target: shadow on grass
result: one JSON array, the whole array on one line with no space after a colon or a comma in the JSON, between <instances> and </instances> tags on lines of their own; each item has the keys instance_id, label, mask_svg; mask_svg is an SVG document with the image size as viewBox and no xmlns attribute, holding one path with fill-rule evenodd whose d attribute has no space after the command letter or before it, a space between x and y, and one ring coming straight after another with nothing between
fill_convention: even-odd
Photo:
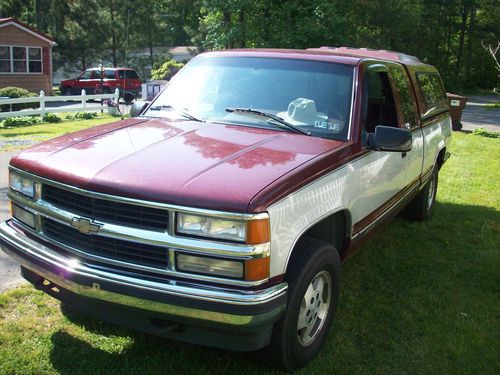
<instances>
[{"instance_id":1,"label":"shadow on grass","mask_svg":"<svg viewBox=\"0 0 500 375\"><path fill-rule=\"evenodd\" d=\"M183 343L152 335L145 334L93 318L79 312L65 304L61 304L61 312L74 324L83 328L91 334L105 337L104 341L108 340L126 342L120 351L116 351L116 345L112 344L110 348L96 347L91 344L91 340L85 341L71 334L64 330L60 330L52 334L51 339L53 345L50 357L53 367L61 374L112 374L116 373L125 374L157 373L176 374L199 374L208 373L212 374L241 373L241 367L253 373L268 373L272 370L261 365L255 359L254 353L241 353Z\"/></svg>"},{"instance_id":2,"label":"shadow on grass","mask_svg":"<svg viewBox=\"0 0 500 375\"><path fill-rule=\"evenodd\" d=\"M34 131L32 132L13 133L5 134L1 134L2 138L14 138L22 136L38 135L40 134L47 135L47 131Z\"/></svg>"},{"instance_id":3,"label":"shadow on grass","mask_svg":"<svg viewBox=\"0 0 500 375\"><path fill-rule=\"evenodd\" d=\"M493 208L488 207L437 202L433 217L425 223L412 223L399 219L392 221L343 266L343 285L340 306L331 331L320 355L299 373L350 374L422 373L497 374L493 365L497 359L495 332L497 328L495 297L500 283L498 271L499 255L500 213ZM63 307L63 313L72 322L94 335L104 336L83 338L61 330L52 334L51 365L61 374L117 373L124 374L158 373L179 374L266 374L279 373L264 365L258 354L233 352L186 344L136 332L108 324Z\"/></svg>"}]
</instances>

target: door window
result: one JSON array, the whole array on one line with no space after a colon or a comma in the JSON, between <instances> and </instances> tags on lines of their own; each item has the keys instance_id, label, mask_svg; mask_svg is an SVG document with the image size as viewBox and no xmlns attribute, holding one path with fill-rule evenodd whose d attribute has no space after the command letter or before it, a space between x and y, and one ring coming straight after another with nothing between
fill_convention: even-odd
<instances>
[{"instance_id":1,"label":"door window","mask_svg":"<svg viewBox=\"0 0 500 375\"><path fill-rule=\"evenodd\" d=\"M390 69L392 77L399 95L402 119L405 128L412 129L418 126L417 115L417 111L415 107L415 103L412 96L411 91L411 86L407 75L402 67L391 67Z\"/></svg>"},{"instance_id":2,"label":"door window","mask_svg":"<svg viewBox=\"0 0 500 375\"><path fill-rule=\"evenodd\" d=\"M368 73L368 83L367 102L364 128L367 133L373 133L376 126L380 125L398 127L398 122L394 98L387 72L373 71Z\"/></svg>"},{"instance_id":3,"label":"door window","mask_svg":"<svg viewBox=\"0 0 500 375\"><path fill-rule=\"evenodd\" d=\"M88 70L84 72L79 76L80 81L81 80L91 79L92 71Z\"/></svg>"}]
</instances>

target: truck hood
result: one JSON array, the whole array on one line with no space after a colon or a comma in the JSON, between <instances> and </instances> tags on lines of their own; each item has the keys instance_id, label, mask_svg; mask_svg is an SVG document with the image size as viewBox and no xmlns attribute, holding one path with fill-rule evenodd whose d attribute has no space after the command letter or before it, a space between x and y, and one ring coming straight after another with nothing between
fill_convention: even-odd
<instances>
[{"instance_id":1,"label":"truck hood","mask_svg":"<svg viewBox=\"0 0 500 375\"><path fill-rule=\"evenodd\" d=\"M252 198L264 188L304 163L329 150L341 146L341 142L280 131L214 123L135 118L104 125L56 138L33 147L15 156L11 161L11 165L34 174L87 190L133 198L194 207L239 212L246 212Z\"/></svg>"}]
</instances>

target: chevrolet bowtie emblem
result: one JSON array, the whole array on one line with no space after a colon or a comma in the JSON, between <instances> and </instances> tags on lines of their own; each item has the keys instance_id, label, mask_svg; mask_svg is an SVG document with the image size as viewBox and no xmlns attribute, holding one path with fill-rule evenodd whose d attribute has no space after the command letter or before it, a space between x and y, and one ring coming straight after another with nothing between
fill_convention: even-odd
<instances>
[{"instance_id":1,"label":"chevrolet bowtie emblem","mask_svg":"<svg viewBox=\"0 0 500 375\"><path fill-rule=\"evenodd\" d=\"M86 234L92 234L97 233L100 229L102 225L94 222L92 220L85 218L78 217L74 217L71 222L71 226L79 230L79 232Z\"/></svg>"}]
</instances>

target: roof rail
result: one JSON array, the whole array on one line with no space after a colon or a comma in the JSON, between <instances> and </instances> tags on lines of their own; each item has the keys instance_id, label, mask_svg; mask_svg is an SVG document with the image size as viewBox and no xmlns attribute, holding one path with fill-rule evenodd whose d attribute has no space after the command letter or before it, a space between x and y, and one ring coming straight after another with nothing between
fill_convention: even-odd
<instances>
[{"instance_id":1,"label":"roof rail","mask_svg":"<svg viewBox=\"0 0 500 375\"><path fill-rule=\"evenodd\" d=\"M343 47L324 46L317 48L310 48L306 50L312 51L316 51L331 52L337 54L353 56L358 57L366 57L397 61L407 64L422 64L422 61L418 58L414 56L403 53L398 52L389 50L380 50L368 48L358 48L342 46Z\"/></svg>"}]
</instances>

